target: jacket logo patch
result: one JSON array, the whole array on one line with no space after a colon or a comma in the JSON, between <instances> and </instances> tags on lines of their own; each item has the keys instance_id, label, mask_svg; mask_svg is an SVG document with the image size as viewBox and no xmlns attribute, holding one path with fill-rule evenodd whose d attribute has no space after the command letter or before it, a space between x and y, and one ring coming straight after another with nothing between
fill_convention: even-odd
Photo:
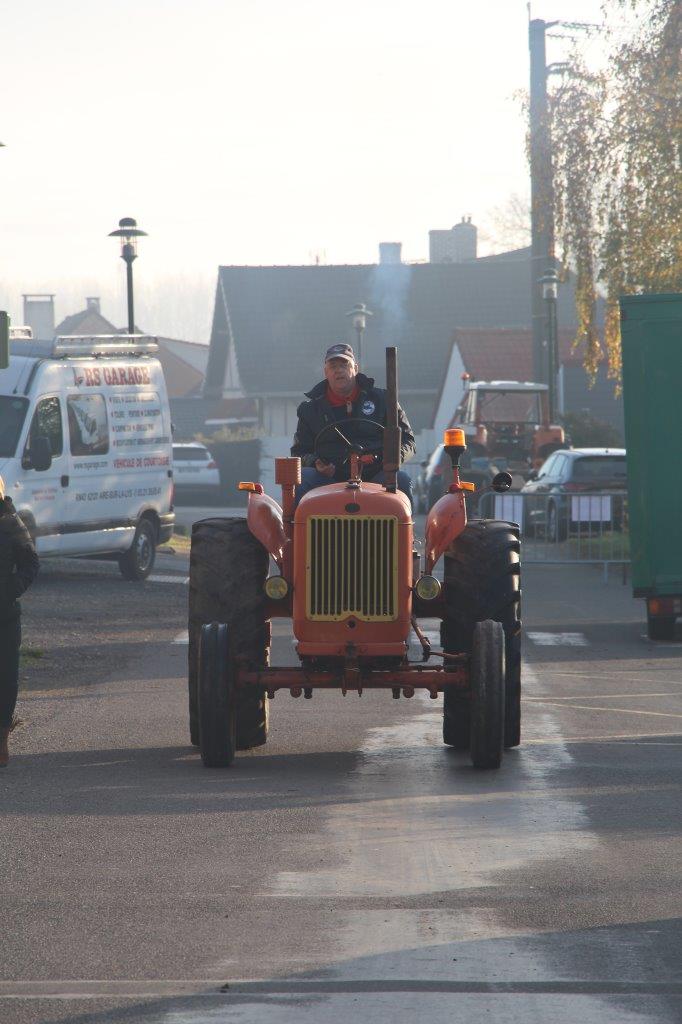
<instances>
[{"instance_id":1,"label":"jacket logo patch","mask_svg":"<svg viewBox=\"0 0 682 1024\"><path fill-rule=\"evenodd\" d=\"M366 400L362 406L362 413L367 416L369 416L374 413L376 408L375 403L370 400Z\"/></svg>"}]
</instances>

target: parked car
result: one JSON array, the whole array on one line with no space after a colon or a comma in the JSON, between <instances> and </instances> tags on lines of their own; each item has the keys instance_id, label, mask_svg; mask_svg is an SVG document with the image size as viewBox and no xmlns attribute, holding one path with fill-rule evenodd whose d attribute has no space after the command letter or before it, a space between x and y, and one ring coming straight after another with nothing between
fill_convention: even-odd
<instances>
[{"instance_id":1,"label":"parked car","mask_svg":"<svg viewBox=\"0 0 682 1024\"><path fill-rule=\"evenodd\" d=\"M415 483L416 507L418 512L428 512L438 499L446 493L452 481L452 471L450 459L442 444L438 444L428 461L421 464L422 468ZM476 492L466 492L467 509L469 516L476 510L481 494L491 490L492 479L499 470L506 469L505 460L501 460L500 464L492 463L486 458L473 457L463 461L460 473L460 478L475 484Z\"/></svg>"},{"instance_id":2,"label":"parked car","mask_svg":"<svg viewBox=\"0 0 682 1024\"><path fill-rule=\"evenodd\" d=\"M206 445L196 442L182 444L178 443L173 444L173 453L175 493L177 497L201 496L217 499L220 493L220 476L218 467Z\"/></svg>"},{"instance_id":3,"label":"parked car","mask_svg":"<svg viewBox=\"0 0 682 1024\"><path fill-rule=\"evenodd\" d=\"M609 495L625 492L627 485L626 454L625 449L603 448L586 448L557 451L550 456L522 487L521 492L525 496L525 525L527 535L542 530L550 542L564 541L574 526L592 524L601 527L618 528L622 526L622 501L608 500ZM599 500L599 495L607 495L604 500Z\"/></svg>"}]
</instances>

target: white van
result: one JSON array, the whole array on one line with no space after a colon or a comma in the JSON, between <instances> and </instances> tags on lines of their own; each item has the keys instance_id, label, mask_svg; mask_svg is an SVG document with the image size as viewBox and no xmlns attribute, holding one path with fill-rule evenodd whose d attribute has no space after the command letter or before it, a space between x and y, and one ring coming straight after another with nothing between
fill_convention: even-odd
<instances>
[{"instance_id":1,"label":"white van","mask_svg":"<svg viewBox=\"0 0 682 1024\"><path fill-rule=\"evenodd\" d=\"M42 343L21 335L12 339L9 368L0 370L0 471L7 493L34 538L39 555L117 557L122 574L128 579L145 579L153 567L157 545L171 537L174 521L170 409L156 341L145 336L69 336Z\"/></svg>"}]
</instances>

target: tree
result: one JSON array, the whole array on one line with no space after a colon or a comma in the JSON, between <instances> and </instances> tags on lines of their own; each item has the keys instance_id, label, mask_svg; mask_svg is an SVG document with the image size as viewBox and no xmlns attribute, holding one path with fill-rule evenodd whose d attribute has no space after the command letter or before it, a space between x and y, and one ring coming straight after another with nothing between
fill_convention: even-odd
<instances>
[{"instance_id":1,"label":"tree","mask_svg":"<svg viewBox=\"0 0 682 1024\"><path fill-rule=\"evenodd\" d=\"M550 95L550 120L553 154L554 213L563 262L576 272L577 340L585 343L585 368L594 377L605 350L610 378L620 381L620 337L618 297L628 293L682 290L682 5L679 0L603 0L608 56L603 70L590 71L576 46L561 82ZM606 320L603 344L598 335L594 312L597 288L606 296ZM626 36L623 32L623 13L629 13Z\"/></svg>"},{"instance_id":2,"label":"tree","mask_svg":"<svg viewBox=\"0 0 682 1024\"><path fill-rule=\"evenodd\" d=\"M503 203L492 208L488 213L487 218L488 228L478 233L487 240L493 242L497 249L514 249L529 246L531 237L531 222L530 197L516 193L511 193Z\"/></svg>"}]
</instances>

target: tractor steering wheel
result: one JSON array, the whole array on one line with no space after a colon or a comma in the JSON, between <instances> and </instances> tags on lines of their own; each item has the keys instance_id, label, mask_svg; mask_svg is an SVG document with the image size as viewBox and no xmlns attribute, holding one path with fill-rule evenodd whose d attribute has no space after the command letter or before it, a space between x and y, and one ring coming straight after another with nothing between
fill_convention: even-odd
<instances>
[{"instance_id":1,"label":"tractor steering wheel","mask_svg":"<svg viewBox=\"0 0 682 1024\"><path fill-rule=\"evenodd\" d=\"M352 417L329 423L317 434L314 444L314 454L324 462L338 464L346 463L351 453L381 455L383 451L383 440L384 428L382 424L373 420L357 417ZM352 441L348 436L348 427L354 425L354 437Z\"/></svg>"}]
</instances>

